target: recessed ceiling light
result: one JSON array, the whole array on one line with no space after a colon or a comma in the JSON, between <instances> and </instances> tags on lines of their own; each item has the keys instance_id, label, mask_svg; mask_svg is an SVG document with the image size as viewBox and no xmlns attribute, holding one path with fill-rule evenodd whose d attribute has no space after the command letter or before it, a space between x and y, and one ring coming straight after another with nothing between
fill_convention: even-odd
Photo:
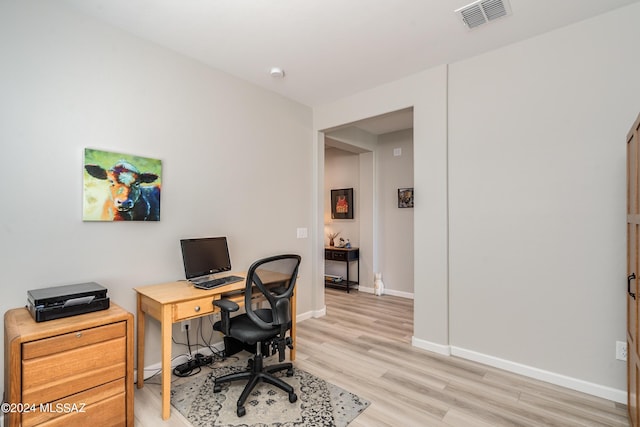
<instances>
[{"instance_id":1,"label":"recessed ceiling light","mask_svg":"<svg viewBox=\"0 0 640 427\"><path fill-rule=\"evenodd\" d=\"M270 71L270 75L274 78L284 78L285 74L284 70L278 67L272 67Z\"/></svg>"}]
</instances>

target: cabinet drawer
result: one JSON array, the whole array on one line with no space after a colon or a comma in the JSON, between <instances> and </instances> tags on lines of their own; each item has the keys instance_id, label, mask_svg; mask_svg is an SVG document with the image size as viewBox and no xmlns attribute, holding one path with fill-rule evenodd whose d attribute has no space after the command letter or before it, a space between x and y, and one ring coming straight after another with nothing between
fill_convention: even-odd
<instances>
[{"instance_id":1,"label":"cabinet drawer","mask_svg":"<svg viewBox=\"0 0 640 427\"><path fill-rule=\"evenodd\" d=\"M113 380L126 377L126 337L117 338L50 355L22 361L22 401L26 403L35 403L50 402Z\"/></svg>"},{"instance_id":2,"label":"cabinet drawer","mask_svg":"<svg viewBox=\"0 0 640 427\"><path fill-rule=\"evenodd\" d=\"M126 322L119 322L112 324L83 330L26 343L22 345L23 359L25 360L50 355L54 353L62 352L83 346L89 345L119 337L124 337L126 334Z\"/></svg>"},{"instance_id":3,"label":"cabinet drawer","mask_svg":"<svg viewBox=\"0 0 640 427\"><path fill-rule=\"evenodd\" d=\"M93 405L111 397L121 395L126 392L125 379L120 379L93 388L88 390L41 406L37 404L36 411L23 413L22 416L22 427L31 427L37 425L49 425L44 423L59 417L76 412L84 411L94 408ZM95 425L103 425L99 423Z\"/></svg>"},{"instance_id":4,"label":"cabinet drawer","mask_svg":"<svg viewBox=\"0 0 640 427\"><path fill-rule=\"evenodd\" d=\"M42 424L39 426L46 427L84 427L92 425L101 427L122 426L126 425L126 405L125 392L109 397L93 404L85 406L82 411L73 411L65 413Z\"/></svg>"},{"instance_id":5,"label":"cabinet drawer","mask_svg":"<svg viewBox=\"0 0 640 427\"><path fill-rule=\"evenodd\" d=\"M210 314L217 310L214 309L213 300L213 296L177 303L173 305L172 321L176 322L205 314Z\"/></svg>"}]
</instances>

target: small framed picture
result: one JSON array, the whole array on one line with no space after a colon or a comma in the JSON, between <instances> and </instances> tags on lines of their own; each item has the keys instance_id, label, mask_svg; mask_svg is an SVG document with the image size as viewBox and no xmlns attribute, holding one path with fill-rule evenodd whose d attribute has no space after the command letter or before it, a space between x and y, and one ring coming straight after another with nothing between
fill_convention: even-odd
<instances>
[{"instance_id":1,"label":"small framed picture","mask_svg":"<svg viewBox=\"0 0 640 427\"><path fill-rule=\"evenodd\" d=\"M339 189L331 190L331 213L332 219L353 219L354 217L353 188L349 188L345 189Z\"/></svg>"},{"instance_id":2,"label":"small framed picture","mask_svg":"<svg viewBox=\"0 0 640 427\"><path fill-rule=\"evenodd\" d=\"M414 208L414 188L398 188L398 208Z\"/></svg>"}]
</instances>

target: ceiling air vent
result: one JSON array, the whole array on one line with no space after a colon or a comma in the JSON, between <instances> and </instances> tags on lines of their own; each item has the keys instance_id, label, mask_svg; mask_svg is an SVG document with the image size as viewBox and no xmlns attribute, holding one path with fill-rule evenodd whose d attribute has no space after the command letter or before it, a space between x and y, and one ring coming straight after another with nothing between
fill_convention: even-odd
<instances>
[{"instance_id":1,"label":"ceiling air vent","mask_svg":"<svg viewBox=\"0 0 640 427\"><path fill-rule=\"evenodd\" d=\"M458 9L454 12L460 15L465 25L470 29L472 29L495 19L511 14L511 10L507 0L478 0L468 5Z\"/></svg>"}]
</instances>

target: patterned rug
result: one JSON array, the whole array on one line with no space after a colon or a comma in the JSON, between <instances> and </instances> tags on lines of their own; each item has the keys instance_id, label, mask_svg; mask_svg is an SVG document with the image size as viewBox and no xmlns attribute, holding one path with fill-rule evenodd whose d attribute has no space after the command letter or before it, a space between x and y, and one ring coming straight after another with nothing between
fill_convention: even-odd
<instances>
[{"instance_id":1,"label":"patterned rug","mask_svg":"<svg viewBox=\"0 0 640 427\"><path fill-rule=\"evenodd\" d=\"M210 374L193 377L192 381L172 386L171 403L194 427L214 426L227 427L259 427L346 426L358 415L368 407L369 402L339 387L325 381L309 373L294 367L294 376L288 377L283 373L279 376L294 387L298 400L294 403L289 402L287 393L269 384L259 383L245 403L246 415L239 418L236 414L236 403L245 383L241 381L223 385L221 393L213 393L214 377L245 370L246 364L239 366L217 367Z\"/></svg>"}]
</instances>

